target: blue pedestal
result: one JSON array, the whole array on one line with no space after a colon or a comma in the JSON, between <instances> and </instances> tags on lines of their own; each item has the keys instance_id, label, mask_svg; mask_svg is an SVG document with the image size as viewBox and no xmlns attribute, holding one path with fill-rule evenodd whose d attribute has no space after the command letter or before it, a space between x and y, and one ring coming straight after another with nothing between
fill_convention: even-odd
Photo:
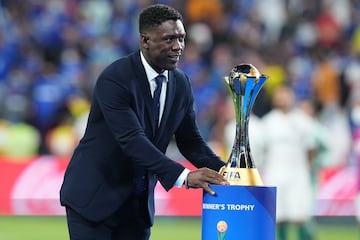
<instances>
[{"instance_id":1,"label":"blue pedestal","mask_svg":"<svg viewBox=\"0 0 360 240\"><path fill-rule=\"evenodd\" d=\"M203 194L202 217L202 240L276 240L276 187L250 186L228 186L212 185L210 186L216 193L215 197L207 193Z\"/></svg>"}]
</instances>

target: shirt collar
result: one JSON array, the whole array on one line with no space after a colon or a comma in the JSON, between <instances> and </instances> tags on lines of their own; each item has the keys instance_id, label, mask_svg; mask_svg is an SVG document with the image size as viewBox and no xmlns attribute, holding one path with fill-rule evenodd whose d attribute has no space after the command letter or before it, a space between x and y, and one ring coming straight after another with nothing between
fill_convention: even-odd
<instances>
[{"instance_id":1,"label":"shirt collar","mask_svg":"<svg viewBox=\"0 0 360 240\"><path fill-rule=\"evenodd\" d=\"M159 75L150 65L145 58L142 52L140 51L141 60L143 65L145 69L146 74L149 82L153 79ZM166 70L161 74L165 76L166 80L167 83L168 79L168 70Z\"/></svg>"}]
</instances>

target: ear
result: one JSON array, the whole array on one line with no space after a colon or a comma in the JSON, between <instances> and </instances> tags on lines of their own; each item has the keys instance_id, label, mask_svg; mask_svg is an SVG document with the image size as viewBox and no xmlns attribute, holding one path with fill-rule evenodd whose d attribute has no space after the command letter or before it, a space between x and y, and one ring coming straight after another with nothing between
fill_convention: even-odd
<instances>
[{"instance_id":1,"label":"ear","mask_svg":"<svg viewBox=\"0 0 360 240\"><path fill-rule=\"evenodd\" d=\"M148 49L149 45L148 46L149 37L144 34L141 34L140 37L141 44L143 48Z\"/></svg>"}]
</instances>

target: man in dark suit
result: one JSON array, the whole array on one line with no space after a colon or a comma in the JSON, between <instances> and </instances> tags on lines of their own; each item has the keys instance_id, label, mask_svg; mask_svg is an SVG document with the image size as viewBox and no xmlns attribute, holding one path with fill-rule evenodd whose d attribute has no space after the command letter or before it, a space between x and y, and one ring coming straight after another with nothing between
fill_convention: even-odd
<instances>
[{"instance_id":1,"label":"man in dark suit","mask_svg":"<svg viewBox=\"0 0 360 240\"><path fill-rule=\"evenodd\" d=\"M218 172L224 164L212 151L201 137L195 121L194 101L188 77L180 70L176 68L184 47L185 32L180 13L173 8L163 5L152 5L142 11L139 18L140 50L109 65L100 75L95 87L86 131L74 153L65 174L60 194L61 204L66 207L68 226L71 239L105 239L149 239L154 216L154 188L158 180L166 190L184 185L191 188L202 188L211 194L215 194L208 184L229 184ZM180 151L198 170L190 171L177 162L170 159L164 154L169 143L174 136ZM156 79L161 80L155 84ZM153 105L158 100L159 104Z\"/></svg>"}]
</instances>

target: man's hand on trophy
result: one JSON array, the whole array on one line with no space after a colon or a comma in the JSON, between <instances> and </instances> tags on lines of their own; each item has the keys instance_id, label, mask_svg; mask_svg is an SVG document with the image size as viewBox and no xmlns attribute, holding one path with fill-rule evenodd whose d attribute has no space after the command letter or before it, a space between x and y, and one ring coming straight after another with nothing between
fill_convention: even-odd
<instances>
[{"instance_id":1,"label":"man's hand on trophy","mask_svg":"<svg viewBox=\"0 0 360 240\"><path fill-rule=\"evenodd\" d=\"M215 195L215 193L209 186L209 184L225 185L229 185L229 182L221 175L217 172L211 169L207 168L204 167L193 171L190 171L187 177L186 183L186 187L189 188L203 188L204 190L212 195Z\"/></svg>"}]
</instances>

